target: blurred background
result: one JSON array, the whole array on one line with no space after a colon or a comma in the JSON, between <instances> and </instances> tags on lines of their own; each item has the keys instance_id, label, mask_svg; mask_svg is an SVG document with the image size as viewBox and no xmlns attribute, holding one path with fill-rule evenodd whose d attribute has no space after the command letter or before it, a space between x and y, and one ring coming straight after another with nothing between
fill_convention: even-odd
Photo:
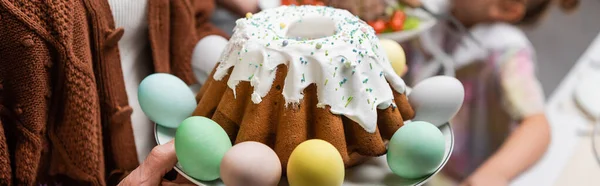
<instances>
[{"instance_id":1,"label":"blurred background","mask_svg":"<svg viewBox=\"0 0 600 186\"><path fill-rule=\"evenodd\" d=\"M600 24L598 20L600 16L600 1L596 0L582 0L578 9L571 13L565 13L555 6L551 7L546 16L537 26L523 29L536 49L538 56L538 61L542 61L545 65L538 65L538 76L546 94L547 99L574 64L588 47L600 31ZM216 11L213 13L212 22L216 23L218 27L229 34L231 34L238 16L221 7L217 7Z\"/></svg>"},{"instance_id":2,"label":"blurred background","mask_svg":"<svg viewBox=\"0 0 600 186\"><path fill-rule=\"evenodd\" d=\"M585 51L598 34L600 30L600 10L600 1L596 0L582 0L578 9L571 13L565 13L555 6L551 7L546 18L541 21L540 24L535 27L523 29L536 49L538 56L538 61L545 64L538 66L538 76L541 83L548 98L576 62Z\"/></svg>"}]
</instances>

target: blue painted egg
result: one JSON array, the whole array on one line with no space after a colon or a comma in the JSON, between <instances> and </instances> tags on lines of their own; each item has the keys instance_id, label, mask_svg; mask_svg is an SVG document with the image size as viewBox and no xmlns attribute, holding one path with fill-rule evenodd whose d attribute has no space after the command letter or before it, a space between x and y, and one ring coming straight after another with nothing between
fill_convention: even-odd
<instances>
[{"instance_id":1,"label":"blue painted egg","mask_svg":"<svg viewBox=\"0 0 600 186\"><path fill-rule=\"evenodd\" d=\"M445 152L445 138L441 131L437 127L430 123L422 121L415 121L406 124L398 130L391 139L388 146L387 159L388 164L392 172L404 178L413 179L419 178L434 173L443 160Z\"/></svg>"},{"instance_id":2,"label":"blue painted egg","mask_svg":"<svg viewBox=\"0 0 600 186\"><path fill-rule=\"evenodd\" d=\"M160 125L171 128L177 128L182 121L191 115L196 107L195 97L191 89L187 85L187 84L177 77L169 74L161 73L156 73L145 78L138 87L138 100L143 111L150 119Z\"/></svg>"}]
</instances>

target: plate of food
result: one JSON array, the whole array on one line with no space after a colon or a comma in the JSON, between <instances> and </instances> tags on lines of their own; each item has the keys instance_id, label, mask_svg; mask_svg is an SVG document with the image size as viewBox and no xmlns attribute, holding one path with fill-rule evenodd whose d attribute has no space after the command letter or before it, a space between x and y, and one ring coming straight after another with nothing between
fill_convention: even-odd
<instances>
[{"instance_id":1,"label":"plate of food","mask_svg":"<svg viewBox=\"0 0 600 186\"><path fill-rule=\"evenodd\" d=\"M283 5L306 5L331 6L344 9L345 8L352 9L351 12L358 14L360 18L368 22L371 27L373 27L379 37L381 38L393 40L397 42L403 42L415 38L421 33L429 29L435 25L437 21L434 17L421 9L417 9L406 6L396 1L380 0L379 2L385 7L381 12L374 9L375 15L364 16L358 9L353 7L355 5L346 5L343 3L337 3L327 4L320 0L259 0L259 6L262 10L274 8ZM368 14L374 14L370 11L367 11ZM352 3L349 0L348 3Z\"/></svg>"},{"instance_id":2,"label":"plate of food","mask_svg":"<svg viewBox=\"0 0 600 186\"><path fill-rule=\"evenodd\" d=\"M398 6L393 7L388 7L388 10L386 10L387 19L381 19L374 21L368 22L378 33L378 37L393 40L397 42L403 42L412 39L416 37L421 33L429 29L434 26L437 22L435 18L434 18L424 11L420 9L415 9L408 7Z\"/></svg>"},{"instance_id":3,"label":"plate of food","mask_svg":"<svg viewBox=\"0 0 600 186\"><path fill-rule=\"evenodd\" d=\"M163 144L174 139L178 162L175 168L180 174L199 185L421 185L442 169L452 153L454 141L451 126L447 123L458 111L464 99L464 89L457 79L445 76L428 78L410 89L396 73L386 50L371 27L347 11L330 7L316 6L280 6L237 20L237 25L215 68L197 94L182 81L173 75L161 73L153 74L143 80L138 89L138 100L143 111L156 124L155 133L157 144Z\"/></svg>"},{"instance_id":4,"label":"plate of food","mask_svg":"<svg viewBox=\"0 0 600 186\"><path fill-rule=\"evenodd\" d=\"M409 179L401 177L394 173L390 167L389 160L387 154L382 156L366 158L363 162L351 168L345 169L343 185L386 185L409 186L415 186L422 185L428 181L441 170L449 160L454 148L454 136L451 125L447 122L437 126L443 136L444 148L442 161L436 165L434 171L418 178L414 179ZM157 144L161 145L167 143L176 137L177 128L168 127L158 124L154 124L154 136ZM221 179L206 181L196 179L186 173L182 168L181 164L178 162L174 168L179 174L187 179L194 184L204 186L223 186L225 185ZM282 176L277 185L290 185L286 176ZM195 95L198 93L198 86L189 86ZM428 88L424 88L422 83L417 93L421 92L428 91ZM406 94L411 94L412 90L410 87L406 87ZM429 84L429 87L439 85L433 85L430 80L429 83L425 82L424 85ZM405 126L413 121L408 120L404 122ZM390 143L388 140L385 147L389 149ZM428 138L432 136L424 136Z\"/></svg>"}]
</instances>

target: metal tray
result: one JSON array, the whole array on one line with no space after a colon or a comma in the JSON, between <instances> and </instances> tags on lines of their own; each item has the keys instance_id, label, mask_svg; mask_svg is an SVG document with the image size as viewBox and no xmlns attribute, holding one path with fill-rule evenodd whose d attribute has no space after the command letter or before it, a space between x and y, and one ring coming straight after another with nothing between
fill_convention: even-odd
<instances>
[{"instance_id":1,"label":"metal tray","mask_svg":"<svg viewBox=\"0 0 600 186\"><path fill-rule=\"evenodd\" d=\"M367 185L371 186L380 185L411 186L416 186L421 185L427 182L445 166L449 159L454 147L454 135L450 124L448 123L439 126L439 128L445 137L446 146L444 159L440 164L437 170L433 174L417 179L405 179L393 174L387 164L386 156L374 157L363 163L352 168L347 169L345 175L345 180L343 185L347 186L356 185ZM154 130L157 144L165 144L174 138L176 129L163 127L159 125L155 124ZM178 163L174 168L174 169L193 183L198 185L215 186L223 186L224 184L221 180L205 181L196 180L189 176L181 169ZM281 180L279 185L288 185L287 181L284 176Z\"/></svg>"}]
</instances>

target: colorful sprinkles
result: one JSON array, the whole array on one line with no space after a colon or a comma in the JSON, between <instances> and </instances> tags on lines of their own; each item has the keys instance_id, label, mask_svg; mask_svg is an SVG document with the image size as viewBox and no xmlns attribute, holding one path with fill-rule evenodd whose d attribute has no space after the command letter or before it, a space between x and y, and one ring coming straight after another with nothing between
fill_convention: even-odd
<instances>
[{"instance_id":1,"label":"colorful sprinkles","mask_svg":"<svg viewBox=\"0 0 600 186\"><path fill-rule=\"evenodd\" d=\"M339 82L340 87L343 87L341 86L347 82L347 78L343 78L343 80Z\"/></svg>"},{"instance_id":2,"label":"colorful sprinkles","mask_svg":"<svg viewBox=\"0 0 600 186\"><path fill-rule=\"evenodd\" d=\"M272 78L277 66L283 64L288 65L288 73L300 78L291 83L287 95L299 97L291 94L301 94L303 88L313 83L321 87L317 90L340 91L333 94L324 95L324 99L319 95L319 104L331 106L343 114L347 113L356 114L353 118L360 118L357 122L366 129L373 129L371 124L376 124L376 116L377 112L371 112L377 107L393 103L393 95L386 95L388 91L373 91L373 89L389 89L389 86L381 87L382 81L386 81L396 89L393 85L404 85L399 79L386 79L385 73L394 73L381 56L376 36L373 30L358 18L344 11L329 7L301 6L283 6L263 11L257 14L247 13L245 17L237 21L237 25L228 47L228 52L239 55L230 58L226 54L219 60L220 64L214 76L217 80L230 73L229 81L247 80L254 82L254 91L264 96L271 89L262 90L258 84L270 81L265 78ZM293 24L310 22L304 17L313 17L317 15L330 17L335 22L333 35L314 38L307 37L287 36L287 30L296 28ZM230 71L227 69L240 64L247 65L241 70ZM352 112L346 112L349 105L349 109L359 109ZM330 87L328 83L330 80L334 82ZM404 91L402 87L399 91Z\"/></svg>"},{"instance_id":3,"label":"colorful sprinkles","mask_svg":"<svg viewBox=\"0 0 600 186\"><path fill-rule=\"evenodd\" d=\"M351 95L347 100L346 105L345 103L345 107L347 107L353 99L353 98Z\"/></svg>"}]
</instances>

